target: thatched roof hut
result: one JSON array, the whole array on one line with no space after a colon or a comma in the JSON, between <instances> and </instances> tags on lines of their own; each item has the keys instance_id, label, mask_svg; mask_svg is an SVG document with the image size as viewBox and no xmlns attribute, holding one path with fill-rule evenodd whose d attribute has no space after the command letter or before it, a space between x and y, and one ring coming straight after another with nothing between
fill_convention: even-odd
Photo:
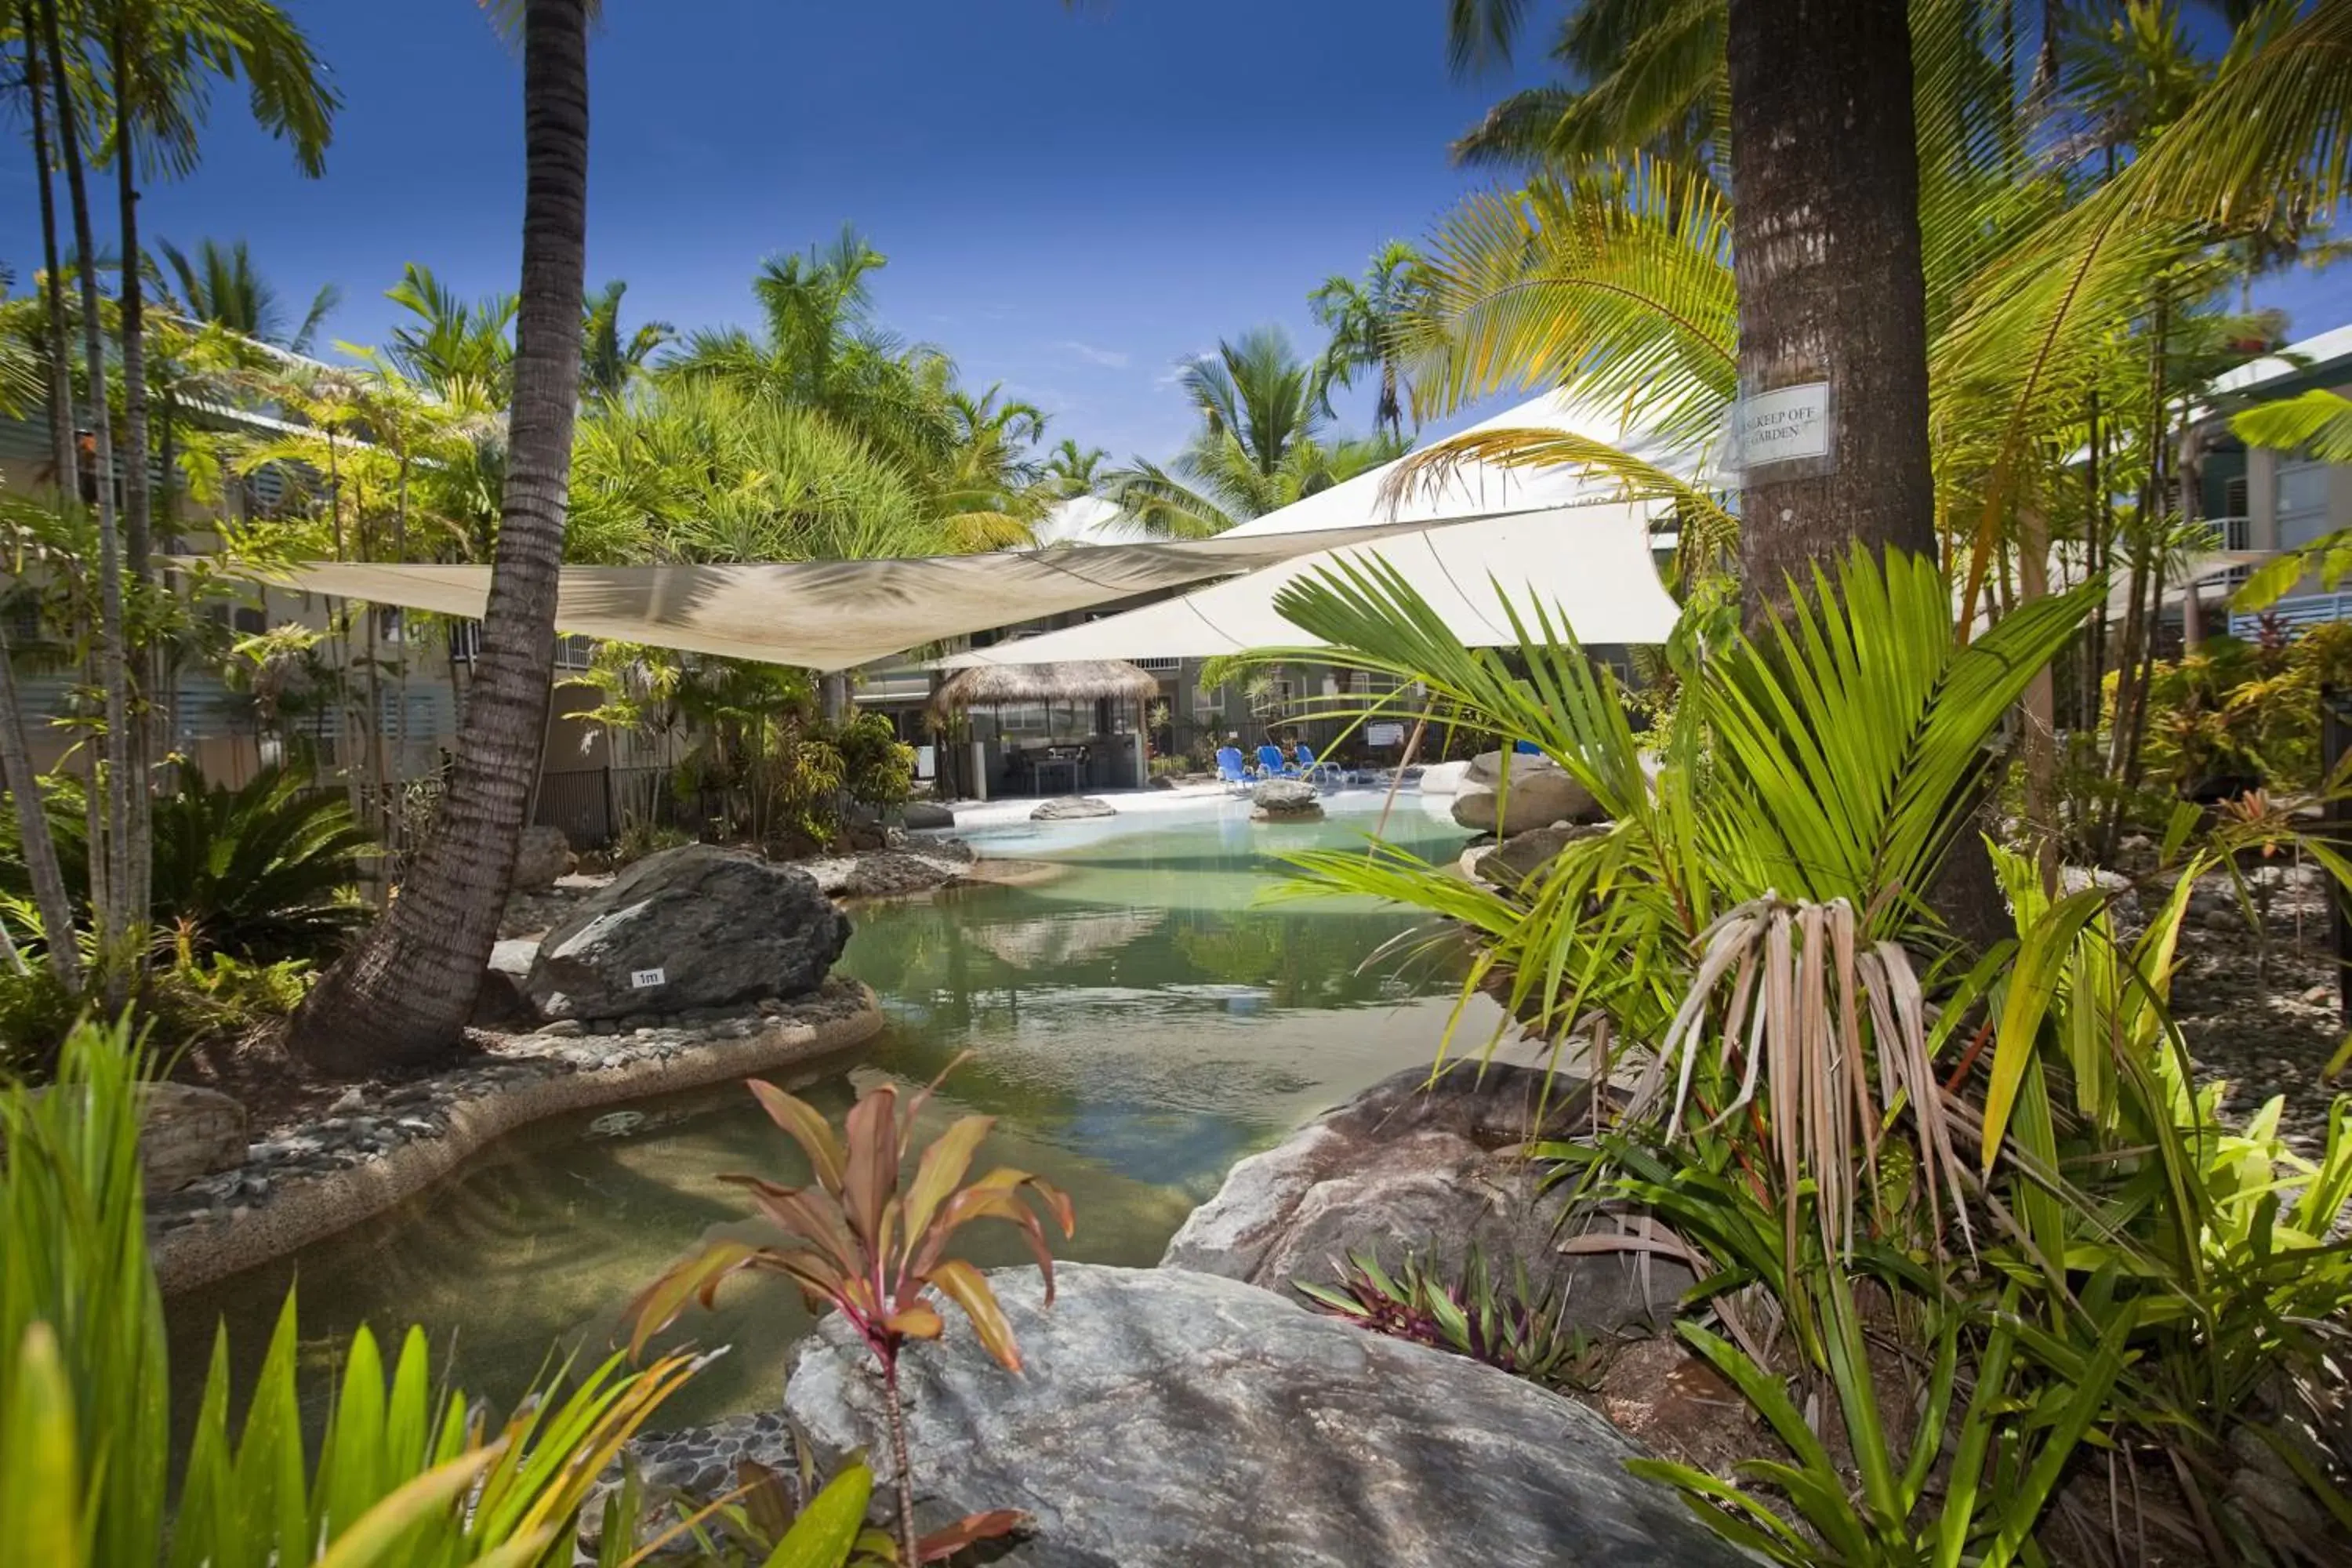
<instances>
[{"instance_id":1,"label":"thatched roof hut","mask_svg":"<svg viewBox=\"0 0 2352 1568\"><path fill-rule=\"evenodd\" d=\"M1160 695L1159 679L1134 664L1118 660L1094 660L1028 665L990 665L961 669L947 680L933 696L929 708L936 717L975 707L1033 702L1089 702L1105 698L1148 701Z\"/></svg>"}]
</instances>

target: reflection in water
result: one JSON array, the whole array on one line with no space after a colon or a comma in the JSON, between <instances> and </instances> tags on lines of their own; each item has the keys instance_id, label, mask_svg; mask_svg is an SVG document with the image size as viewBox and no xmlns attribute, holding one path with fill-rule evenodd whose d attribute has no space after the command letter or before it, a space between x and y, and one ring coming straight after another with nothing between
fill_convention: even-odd
<instances>
[{"instance_id":1,"label":"reflection in water","mask_svg":"<svg viewBox=\"0 0 2352 1568\"><path fill-rule=\"evenodd\" d=\"M969 1049L927 1122L978 1111L998 1119L982 1159L1033 1170L1073 1193L1079 1229L1065 1254L1083 1260L1145 1265L1233 1163L1379 1077L1429 1058L1452 1002L1452 981L1428 965L1361 965L1410 922L1398 912L1339 902L1249 908L1268 882L1266 851L1353 843L1371 824L1366 814L1310 826L1254 826L1237 802L1208 820L1155 823L1145 831L1024 834L991 851L1062 860L1070 873L1048 887L961 889L923 902L863 909L843 966L881 994L892 1024L872 1048L778 1076L834 1117L883 1077L924 1082ZM796 1184L807 1170L736 1084L555 1120L518 1132L425 1197L298 1256L173 1301L173 1355L182 1409L191 1409L214 1323L226 1318L239 1366L257 1363L278 1298L299 1273L308 1349L321 1359L362 1321L385 1331L414 1321L451 1349L457 1379L471 1393L507 1399L538 1372L551 1344L601 1353L630 1294L700 1237L749 1230L739 1197L717 1177L746 1169ZM715 1314L689 1314L681 1328L703 1343L735 1347L669 1408L668 1421L689 1421L773 1400L789 1346L809 1321L791 1289L763 1281L730 1289ZM1018 1261L1020 1246L1004 1226L975 1226L967 1248L983 1265ZM1391 825L1391 837L1441 853L1461 835L1419 816Z\"/></svg>"}]
</instances>

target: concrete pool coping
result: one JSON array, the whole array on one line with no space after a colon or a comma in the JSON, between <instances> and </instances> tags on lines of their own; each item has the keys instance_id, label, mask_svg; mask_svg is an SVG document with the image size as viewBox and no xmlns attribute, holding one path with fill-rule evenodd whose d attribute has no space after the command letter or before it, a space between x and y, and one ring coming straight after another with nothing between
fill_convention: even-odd
<instances>
[{"instance_id":1,"label":"concrete pool coping","mask_svg":"<svg viewBox=\"0 0 2352 1568\"><path fill-rule=\"evenodd\" d=\"M627 1036L599 1039L599 1048L624 1058L616 1067L547 1068L537 1077L451 1098L435 1108L446 1125L438 1136L412 1139L357 1164L283 1181L262 1206L236 1208L155 1234L151 1217L151 1252L160 1289L167 1295L194 1289L301 1248L373 1216L425 1191L509 1131L555 1114L673 1093L775 1069L862 1044L882 1030L886 1018L875 992L859 983L836 977L811 996L783 1004L754 1031L740 1037L712 1037L654 1056L630 1056ZM484 1066L478 1058L450 1077L479 1075ZM545 1056L511 1058L519 1063L544 1063Z\"/></svg>"}]
</instances>

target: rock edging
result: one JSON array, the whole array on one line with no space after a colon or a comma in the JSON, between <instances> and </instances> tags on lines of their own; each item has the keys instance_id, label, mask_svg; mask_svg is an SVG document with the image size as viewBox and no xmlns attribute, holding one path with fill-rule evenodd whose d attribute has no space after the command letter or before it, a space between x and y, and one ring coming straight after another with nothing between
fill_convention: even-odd
<instances>
[{"instance_id":1,"label":"rock edging","mask_svg":"<svg viewBox=\"0 0 2352 1568\"><path fill-rule=\"evenodd\" d=\"M424 1100L420 1105L395 1104L380 1118L330 1118L346 1133L352 1119L372 1122L359 1158L337 1168L273 1178L268 1154L179 1195L216 1201L198 1213L150 1212L151 1248L160 1288L167 1294L192 1289L322 1239L422 1192L499 1137L527 1123L558 1113L688 1089L794 1063L860 1044L879 1031L885 1020L877 996L865 985L835 976L806 998L766 1005L759 1014L736 1021L742 1032L679 1038L674 1033L645 1028L636 1037L515 1036L509 1044L530 1047L463 1067L446 1077L464 1086L446 1100L405 1085L386 1101ZM268 1202L221 1208L219 1198L247 1194ZM253 1148L270 1151L303 1135L297 1130ZM380 1120L394 1130L380 1141L372 1125Z\"/></svg>"}]
</instances>

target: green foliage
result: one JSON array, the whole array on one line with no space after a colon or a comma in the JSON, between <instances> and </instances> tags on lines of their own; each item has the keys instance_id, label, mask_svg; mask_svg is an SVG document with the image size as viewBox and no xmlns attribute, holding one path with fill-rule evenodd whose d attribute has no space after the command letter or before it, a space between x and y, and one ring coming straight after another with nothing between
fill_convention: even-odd
<instances>
[{"instance_id":1,"label":"green foliage","mask_svg":"<svg viewBox=\"0 0 2352 1568\"><path fill-rule=\"evenodd\" d=\"M182 766L177 793L154 802L152 921L159 929L175 931L194 949L258 962L331 956L369 912L355 892L362 856L372 845L341 795L307 788L299 774L288 769L266 769L240 788L206 784L190 764ZM68 886L79 891L88 888L86 817L79 784L68 777L44 780L44 802ZM29 886L10 824L0 827L0 889L22 894Z\"/></svg>"},{"instance_id":2,"label":"green foliage","mask_svg":"<svg viewBox=\"0 0 2352 1568\"><path fill-rule=\"evenodd\" d=\"M121 1027L81 1026L67 1041L55 1089L0 1089L0 1433L7 1436L8 1476L0 1482L0 1539L59 1568L162 1563L218 1568L316 1563L354 1568L478 1563L515 1568L570 1562L573 1520L602 1471L694 1367L683 1357L628 1372L617 1357L580 1376L551 1379L500 1426L455 1391L436 1387L421 1331L409 1330L389 1368L373 1335L362 1328L340 1355L342 1370L315 1455L305 1442L295 1306L289 1294L254 1387L235 1416L225 1336L217 1338L182 1468L173 1476L163 1310L148 1256L137 1131L147 1058ZM178 1512L166 1530L163 1500L174 1495Z\"/></svg>"},{"instance_id":3,"label":"green foliage","mask_svg":"<svg viewBox=\"0 0 2352 1568\"><path fill-rule=\"evenodd\" d=\"M937 1340L946 1327L933 1296L950 1300L966 1315L987 1352L1011 1373L1022 1369L1018 1345L986 1277L968 1262L945 1256L957 1230L988 1218L1014 1226L1030 1247L1053 1300L1052 1258L1044 1226L1025 1196L1032 1195L1068 1237L1075 1224L1068 1197L1034 1174L1003 1166L967 1182L972 1160L994 1121L988 1116L961 1117L924 1149L910 1183L902 1170L914 1150L919 1118L937 1088L937 1079L901 1110L896 1088L884 1083L858 1100L839 1136L808 1103L757 1079L748 1086L772 1121L801 1148L815 1178L813 1185L790 1189L751 1175L724 1178L748 1189L759 1212L784 1234L778 1244L716 1241L672 1268L637 1297L631 1309L633 1354L698 1297L707 1306L728 1277L746 1271L779 1274L795 1284L813 1310L830 1304L851 1324L882 1372L898 1479L900 1538L907 1563L928 1561L913 1525L913 1488L898 1394L898 1360L908 1340ZM1017 1526L1020 1516L1004 1516L997 1534Z\"/></svg>"},{"instance_id":4,"label":"green foliage","mask_svg":"<svg viewBox=\"0 0 2352 1568\"><path fill-rule=\"evenodd\" d=\"M916 760L914 750L899 742L890 720L877 713L863 712L835 731L833 742L842 758L843 789L853 802L883 811L903 804L911 793Z\"/></svg>"},{"instance_id":5,"label":"green foliage","mask_svg":"<svg viewBox=\"0 0 2352 1568\"><path fill-rule=\"evenodd\" d=\"M1979 954L1959 945L1921 896L1982 800L2001 720L2090 605L2084 591L2022 605L1964 647L1955 642L1949 589L1933 563L1856 555L1753 637L1718 622L1668 648L1679 690L1643 754L1614 683L1538 611L1510 656L1465 649L1402 581L1375 568L1325 572L1292 587L1281 607L1341 665L1422 682L1454 722L1540 748L1591 789L1612 820L1509 893L1475 887L1396 849L1302 856L1289 896L1369 892L1459 921L1477 942L1468 980L1549 1038L1591 1042L1583 1068L1628 1086L1616 1125L1593 1142L1543 1147L1581 1202L1638 1206L1652 1217L1642 1245L1680 1253L1700 1277L1685 1336L1744 1392L1790 1453L1743 1469L1746 1483L1780 1493L1818 1542L1715 1477L1659 1466L1739 1541L1786 1563L1938 1563L2035 1562L2042 1510L2088 1445L2168 1454L2218 1561L2282 1560L2298 1552L2292 1525L2219 1486L2245 1440L2275 1448L2340 1521L2352 1511L2290 1436L2317 1400L2352 1304L2352 1267L2331 1229L2352 1188L2352 1101L2334 1112L2327 1150L2306 1162L2279 1138L2274 1107L2238 1128L2219 1120L2220 1090L2191 1091L2188 1053L2165 1008L2189 890L2291 841L2284 812L2238 810L2180 863L2174 892L2136 939L2119 936L2097 891L2051 898L2026 860L1997 856L2020 934ZM1811 1398L1843 1438L1833 1451L1799 1413ZM2343 880L2352 868L2325 843L2299 847ZM2184 806L2166 842L2176 856L2199 819Z\"/></svg>"},{"instance_id":6,"label":"green foliage","mask_svg":"<svg viewBox=\"0 0 2352 1568\"><path fill-rule=\"evenodd\" d=\"M1323 1310L1379 1333L1450 1351L1554 1388L1586 1386L1597 1357L1589 1338L1564 1322L1565 1298L1555 1290L1533 1291L1521 1264L1508 1282L1493 1278L1483 1254L1474 1248L1461 1270L1448 1278L1410 1253L1393 1274L1369 1253L1351 1253L1336 1286L1295 1279L1293 1287Z\"/></svg>"},{"instance_id":7,"label":"green foliage","mask_svg":"<svg viewBox=\"0 0 2352 1568\"><path fill-rule=\"evenodd\" d=\"M2311 626L2291 637L2263 637L2251 643L2229 637L2212 637L2177 660L2157 660L2148 693L2145 766L2149 779L2176 793L2215 777L2246 777L2282 792L2317 790L2320 784L2318 698L2321 689L2352 682L2352 623L2332 622Z\"/></svg>"}]
</instances>

